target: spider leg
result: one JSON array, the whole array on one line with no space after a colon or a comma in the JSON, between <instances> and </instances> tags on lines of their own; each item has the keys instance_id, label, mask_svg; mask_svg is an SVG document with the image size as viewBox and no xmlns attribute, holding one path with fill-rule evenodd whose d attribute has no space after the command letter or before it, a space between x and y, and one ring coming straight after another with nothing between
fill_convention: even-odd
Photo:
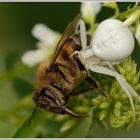
<instances>
[{"instance_id":1,"label":"spider leg","mask_svg":"<svg viewBox=\"0 0 140 140\"><path fill-rule=\"evenodd\" d=\"M130 92L131 96L134 96L135 98L135 107L137 104L138 97L137 99L138 95L139 96L137 92L131 87L123 76L119 74L119 76L117 72L117 74L120 78L121 81L123 85L126 85L124 86L128 88L126 89Z\"/></svg>"},{"instance_id":2,"label":"spider leg","mask_svg":"<svg viewBox=\"0 0 140 140\"><path fill-rule=\"evenodd\" d=\"M135 91L128 83L125 78L125 77L120 74L119 75L121 78L124 85L126 85L126 86L133 97L134 96L136 98L135 105L137 104L137 97L139 96L137 92L135 92ZM115 71L116 71L112 64L109 62L105 62L108 66L109 68ZM117 72L117 74L118 74L118 73Z\"/></svg>"},{"instance_id":3,"label":"spider leg","mask_svg":"<svg viewBox=\"0 0 140 140\"><path fill-rule=\"evenodd\" d=\"M92 48L87 48L88 41L87 36L85 24L85 23L82 19L80 20L79 21L76 27L75 31L77 32L79 27L80 27L80 37L82 50L80 51L76 51L69 57L71 57L75 54L77 54L81 57L79 58L85 59L91 57L93 54Z\"/></svg>"},{"instance_id":4,"label":"spider leg","mask_svg":"<svg viewBox=\"0 0 140 140\"><path fill-rule=\"evenodd\" d=\"M78 23L76 28L77 30L79 26L80 28L80 38L81 42L82 50L85 49L86 49L87 45L87 37L85 24L83 20L82 19L78 21L80 22Z\"/></svg>"},{"instance_id":5,"label":"spider leg","mask_svg":"<svg viewBox=\"0 0 140 140\"><path fill-rule=\"evenodd\" d=\"M93 90L92 86L91 88L88 88L81 91L71 91L73 92L69 95L73 96L87 92L91 90Z\"/></svg>"},{"instance_id":6,"label":"spider leg","mask_svg":"<svg viewBox=\"0 0 140 140\"><path fill-rule=\"evenodd\" d=\"M82 50L87 48L87 40L86 29L84 21L81 19L80 19L76 27L75 31L78 32L78 28L80 27L80 37ZM78 54L80 57L80 52L82 51L76 51L70 55L70 58L74 56L76 54Z\"/></svg>"},{"instance_id":7,"label":"spider leg","mask_svg":"<svg viewBox=\"0 0 140 140\"><path fill-rule=\"evenodd\" d=\"M135 108L131 94L131 91L130 93L127 85L126 86L126 81L124 81L124 79L117 73L116 72L115 77L116 79L119 83L125 92L128 97L130 101L130 102L133 112L135 112Z\"/></svg>"},{"instance_id":8,"label":"spider leg","mask_svg":"<svg viewBox=\"0 0 140 140\"><path fill-rule=\"evenodd\" d=\"M129 85L131 84L128 84L128 83L124 77L124 76L121 75L117 73L117 75L121 78L123 83L126 84L127 87L131 94L136 97L136 100L138 96L139 96L137 92Z\"/></svg>"},{"instance_id":9,"label":"spider leg","mask_svg":"<svg viewBox=\"0 0 140 140\"><path fill-rule=\"evenodd\" d=\"M82 49L80 52L80 55L85 59L93 55L93 53L92 48L87 48L88 44L87 46L88 43L86 42L88 42L86 30L85 24L83 20L80 20L78 24L77 23L77 28L80 27L80 37Z\"/></svg>"},{"instance_id":10,"label":"spider leg","mask_svg":"<svg viewBox=\"0 0 140 140\"><path fill-rule=\"evenodd\" d=\"M88 65L87 68L95 72L111 76L116 78L116 79L125 92L128 97L130 101L131 106L133 111L135 112L135 108L131 94L130 89L132 90L132 88L127 82L123 76L117 73L117 72L105 67L101 66L92 65ZM133 90L134 93L133 94L137 95L137 93Z\"/></svg>"}]
</instances>

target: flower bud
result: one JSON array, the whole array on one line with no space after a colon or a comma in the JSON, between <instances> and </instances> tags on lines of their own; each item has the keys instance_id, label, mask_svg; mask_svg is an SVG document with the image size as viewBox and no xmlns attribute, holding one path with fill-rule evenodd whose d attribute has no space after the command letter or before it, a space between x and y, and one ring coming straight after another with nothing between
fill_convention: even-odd
<instances>
[{"instance_id":1,"label":"flower bud","mask_svg":"<svg viewBox=\"0 0 140 140\"><path fill-rule=\"evenodd\" d=\"M103 102L100 106L101 109L105 109L109 107L109 103L107 102Z\"/></svg>"},{"instance_id":2,"label":"flower bud","mask_svg":"<svg viewBox=\"0 0 140 140\"><path fill-rule=\"evenodd\" d=\"M60 132L64 132L68 130L75 125L76 121L74 120L68 120L70 121L66 121L62 126L60 130Z\"/></svg>"},{"instance_id":3,"label":"flower bud","mask_svg":"<svg viewBox=\"0 0 140 140\"><path fill-rule=\"evenodd\" d=\"M104 110L100 112L99 115L99 119L102 120L107 116L107 112L108 111Z\"/></svg>"}]
</instances>

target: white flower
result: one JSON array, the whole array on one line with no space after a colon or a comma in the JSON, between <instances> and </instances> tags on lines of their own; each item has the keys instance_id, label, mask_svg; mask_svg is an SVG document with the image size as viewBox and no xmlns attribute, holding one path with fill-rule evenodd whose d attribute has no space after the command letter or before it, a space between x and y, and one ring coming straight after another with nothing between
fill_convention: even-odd
<instances>
[{"instance_id":1,"label":"white flower","mask_svg":"<svg viewBox=\"0 0 140 140\"><path fill-rule=\"evenodd\" d=\"M61 35L59 35L61 34L54 31L48 27L43 24L36 24L33 29L32 31L32 35L40 41L37 44L37 49L35 50L28 51L24 53L21 59L23 63L29 66L33 66L47 60L48 59L50 55L57 43Z\"/></svg>"},{"instance_id":2,"label":"white flower","mask_svg":"<svg viewBox=\"0 0 140 140\"><path fill-rule=\"evenodd\" d=\"M101 3L99 2L91 2L87 1L89 2L82 2L81 7L81 11L83 19L88 23L92 24L94 21L95 17L96 13L97 15L101 9Z\"/></svg>"},{"instance_id":3,"label":"white flower","mask_svg":"<svg viewBox=\"0 0 140 140\"><path fill-rule=\"evenodd\" d=\"M137 27L136 31L135 36L140 46L140 22L139 25Z\"/></svg>"}]
</instances>

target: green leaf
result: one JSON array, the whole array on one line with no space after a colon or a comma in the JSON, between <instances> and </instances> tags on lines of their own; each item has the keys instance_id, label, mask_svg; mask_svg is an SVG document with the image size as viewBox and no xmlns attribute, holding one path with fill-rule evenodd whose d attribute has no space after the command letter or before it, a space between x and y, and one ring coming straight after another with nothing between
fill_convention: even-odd
<instances>
[{"instance_id":1,"label":"green leaf","mask_svg":"<svg viewBox=\"0 0 140 140\"><path fill-rule=\"evenodd\" d=\"M47 119L48 120L42 123L42 124L44 127L44 129L45 137L56 138L60 136L60 131L59 131L62 125L62 123L58 121L57 121L53 118L49 119L51 118ZM42 136L43 138L44 136L44 135Z\"/></svg>"},{"instance_id":2,"label":"green leaf","mask_svg":"<svg viewBox=\"0 0 140 140\"><path fill-rule=\"evenodd\" d=\"M119 9L117 3L115 2L104 2L103 5L104 7L108 7L116 10L116 14L120 13L119 12Z\"/></svg>"},{"instance_id":3,"label":"green leaf","mask_svg":"<svg viewBox=\"0 0 140 140\"><path fill-rule=\"evenodd\" d=\"M22 123L20 127L18 128L17 129L12 136L14 138L27 138L36 137L36 135L38 135L37 131L40 125L40 124L44 118L44 114L43 111L39 110L38 109L34 116L32 122L31 126L29 128L29 121L31 116L29 115L26 120Z\"/></svg>"},{"instance_id":4,"label":"green leaf","mask_svg":"<svg viewBox=\"0 0 140 140\"><path fill-rule=\"evenodd\" d=\"M24 80L25 79L18 78L14 78L13 83L13 87L14 87L17 94L17 97L22 98L28 95L29 95L29 92L30 94L33 90L33 86L29 83Z\"/></svg>"},{"instance_id":5,"label":"green leaf","mask_svg":"<svg viewBox=\"0 0 140 140\"><path fill-rule=\"evenodd\" d=\"M94 118L90 117L89 118L79 119L76 124L77 125L75 125L62 137L69 138L83 138L87 137L87 136L92 124L92 119ZM92 114L91 111L90 114Z\"/></svg>"},{"instance_id":6,"label":"green leaf","mask_svg":"<svg viewBox=\"0 0 140 140\"><path fill-rule=\"evenodd\" d=\"M11 124L8 123L10 122L5 121L1 120L3 121L0 121L0 138L10 138L11 134L15 128L15 126Z\"/></svg>"},{"instance_id":7,"label":"green leaf","mask_svg":"<svg viewBox=\"0 0 140 140\"><path fill-rule=\"evenodd\" d=\"M15 65L16 67L16 62L19 61L20 58L18 53L15 51L9 51L11 52L7 52L7 53L4 60L5 62L6 69L8 70L14 67Z\"/></svg>"},{"instance_id":8,"label":"green leaf","mask_svg":"<svg viewBox=\"0 0 140 140\"><path fill-rule=\"evenodd\" d=\"M127 17L131 14L137 10L139 10L140 6L134 6L134 7L125 11L121 13L114 18L116 18L120 20L125 20L126 18Z\"/></svg>"},{"instance_id":9,"label":"green leaf","mask_svg":"<svg viewBox=\"0 0 140 140\"><path fill-rule=\"evenodd\" d=\"M2 75L0 77L0 85L6 83L6 82L11 80L15 77L24 73L28 71L30 69L28 67L22 64L17 64L16 67L13 68L8 71L7 71Z\"/></svg>"}]
</instances>

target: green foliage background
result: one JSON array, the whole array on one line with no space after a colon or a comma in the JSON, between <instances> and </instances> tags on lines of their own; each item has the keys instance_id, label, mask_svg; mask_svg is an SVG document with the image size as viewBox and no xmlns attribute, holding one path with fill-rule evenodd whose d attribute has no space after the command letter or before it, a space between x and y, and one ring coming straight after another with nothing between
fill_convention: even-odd
<instances>
[{"instance_id":1,"label":"green foliage background","mask_svg":"<svg viewBox=\"0 0 140 140\"><path fill-rule=\"evenodd\" d=\"M59 3L0 3L0 137L140 137L140 126L136 126L129 130L112 129L106 129L97 124L97 120L93 121L89 118L76 120L68 117L68 116L62 118L51 113L40 110L38 110L33 120L31 127L28 127L28 124L30 116L34 107L34 104L32 99L34 88L35 79L35 75L37 67L29 68L21 63L21 56L26 50L36 49L35 45L37 40L32 37L31 32L32 27L37 23L42 23L46 24L51 28L59 32L63 32L66 26L75 16L80 10L80 3L64 3ZM97 22L100 22L114 14L114 10L104 7L101 11L97 16ZM140 66L139 48L135 46L135 50L133 56L137 63L139 68ZM130 4L134 6L134 3L122 3L118 3L120 11L124 11ZM63 126L72 126L66 131L60 131ZM76 107L75 99L71 99L73 103L72 105Z\"/></svg>"}]
</instances>

